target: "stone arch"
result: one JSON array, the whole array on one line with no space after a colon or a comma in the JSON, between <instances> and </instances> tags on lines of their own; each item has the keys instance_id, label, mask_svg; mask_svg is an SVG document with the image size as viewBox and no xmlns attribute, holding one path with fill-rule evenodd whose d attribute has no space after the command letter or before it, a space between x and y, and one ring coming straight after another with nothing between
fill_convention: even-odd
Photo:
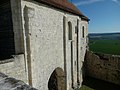
<instances>
[{"instance_id":1,"label":"stone arch","mask_svg":"<svg viewBox=\"0 0 120 90\"><path fill-rule=\"evenodd\" d=\"M58 68L55 69L52 73L49 79L48 84L48 90L65 90L65 74L63 70L64 69L62 69L58 67Z\"/></svg>"}]
</instances>

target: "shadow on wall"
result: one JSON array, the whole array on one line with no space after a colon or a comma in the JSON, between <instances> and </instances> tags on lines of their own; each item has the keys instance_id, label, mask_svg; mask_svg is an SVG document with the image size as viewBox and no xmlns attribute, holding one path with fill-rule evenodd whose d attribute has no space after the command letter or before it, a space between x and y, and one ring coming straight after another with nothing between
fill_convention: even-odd
<instances>
[{"instance_id":1,"label":"shadow on wall","mask_svg":"<svg viewBox=\"0 0 120 90\"><path fill-rule=\"evenodd\" d=\"M59 67L55 69L51 75L48 83L48 89L51 90L65 90L65 75L64 71L60 68Z\"/></svg>"},{"instance_id":2,"label":"shadow on wall","mask_svg":"<svg viewBox=\"0 0 120 90\"><path fill-rule=\"evenodd\" d=\"M15 50L14 35L13 29L12 14L11 9L10 0L2 0L4 1L0 2L0 60L2 60L12 58L12 55L15 55Z\"/></svg>"},{"instance_id":3,"label":"shadow on wall","mask_svg":"<svg viewBox=\"0 0 120 90\"><path fill-rule=\"evenodd\" d=\"M83 81L82 86L80 89L81 90L120 90L120 86L118 85L114 85L116 84L106 82L101 80L89 77L85 77Z\"/></svg>"}]
</instances>

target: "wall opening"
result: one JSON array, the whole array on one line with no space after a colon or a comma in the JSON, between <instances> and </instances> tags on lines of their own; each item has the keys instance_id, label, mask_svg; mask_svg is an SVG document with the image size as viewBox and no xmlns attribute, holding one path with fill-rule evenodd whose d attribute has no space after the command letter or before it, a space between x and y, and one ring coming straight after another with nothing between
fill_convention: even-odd
<instances>
[{"instance_id":1,"label":"wall opening","mask_svg":"<svg viewBox=\"0 0 120 90\"><path fill-rule=\"evenodd\" d=\"M72 40L72 24L69 20L68 25L68 39L71 40Z\"/></svg>"},{"instance_id":2,"label":"wall opening","mask_svg":"<svg viewBox=\"0 0 120 90\"><path fill-rule=\"evenodd\" d=\"M11 56L15 54L14 36L13 27L12 17L11 6L10 0L4 0L6 1L1 1L0 4L0 60L2 60L7 59L13 57Z\"/></svg>"},{"instance_id":3,"label":"wall opening","mask_svg":"<svg viewBox=\"0 0 120 90\"><path fill-rule=\"evenodd\" d=\"M65 90L65 76L64 71L60 68L59 67L55 69L51 75L48 82L48 89L51 90Z\"/></svg>"},{"instance_id":4,"label":"wall opening","mask_svg":"<svg viewBox=\"0 0 120 90\"><path fill-rule=\"evenodd\" d=\"M85 36L85 28L86 27L82 26L82 38L86 37Z\"/></svg>"}]
</instances>

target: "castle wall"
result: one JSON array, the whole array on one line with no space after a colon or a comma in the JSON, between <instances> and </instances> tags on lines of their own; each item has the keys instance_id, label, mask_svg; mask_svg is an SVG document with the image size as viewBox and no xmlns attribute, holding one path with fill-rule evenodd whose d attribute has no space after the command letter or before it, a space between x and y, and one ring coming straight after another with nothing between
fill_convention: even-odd
<instances>
[{"instance_id":1,"label":"castle wall","mask_svg":"<svg viewBox=\"0 0 120 90\"><path fill-rule=\"evenodd\" d=\"M80 40L79 44L80 42L79 47L79 52L80 50L79 54L79 58L80 62L79 60L80 64L79 66L80 70L80 76L81 82L82 84L84 74L85 74L83 69L84 67L83 68L84 64L83 66L85 58L86 50L88 47L88 40L87 42L88 36L88 22L84 21L81 20L80 25L80 34L79 32L80 36ZM84 25L84 39L83 36L82 28Z\"/></svg>"},{"instance_id":2,"label":"castle wall","mask_svg":"<svg viewBox=\"0 0 120 90\"><path fill-rule=\"evenodd\" d=\"M62 30L63 26L61 26L62 24L61 18L59 12L57 13L53 10L52 9L48 9L45 7L29 2L23 1L22 3L23 19L23 24L26 26L24 27L26 39L27 54L28 54L27 58L29 62L28 63L28 71L30 76L29 79L29 83L34 87L40 90L48 90L48 85L49 79L53 71L58 67L62 68L64 70L63 50L63 39ZM26 8L25 6L26 4Z\"/></svg>"},{"instance_id":3,"label":"castle wall","mask_svg":"<svg viewBox=\"0 0 120 90\"><path fill-rule=\"evenodd\" d=\"M96 78L107 81L113 83L120 85L120 56L114 55L113 55L97 54L97 55L90 51L88 51L86 55L86 59L85 63L86 67L86 75L91 76L95 78Z\"/></svg>"},{"instance_id":4,"label":"castle wall","mask_svg":"<svg viewBox=\"0 0 120 90\"><path fill-rule=\"evenodd\" d=\"M29 79L30 79L30 83L35 87L41 90L47 90L48 88L48 82L51 75L54 70L58 67L62 68L63 70L66 74L66 80L67 90L69 90L70 89L72 85L71 78L71 41L73 44L73 63L72 61L73 67L73 71L74 77L73 75L74 80L73 84L75 88L78 84L77 83L77 66L76 62L77 58L76 40L75 27L77 26L77 22L78 18L80 23L81 19L78 16L74 15L68 13L68 14L60 10L55 9L37 2L31 1L23 1L21 2L22 6L22 13L23 29L25 32L26 39L27 53L29 53L29 55L28 56L30 61L28 67L31 71L29 74L31 73L32 74ZM73 34L72 41L68 39L68 25L67 25L69 21L72 23L72 36ZM65 37L66 39L65 44L66 48L64 48L64 34L63 30L64 30L63 18L66 17L65 25L66 23L65 31L66 29ZM81 56L80 61L85 56ZM79 45L81 44L80 41L81 41L79 38ZM80 32L80 24L79 27L79 34ZM84 47L84 54L86 50ZM63 54L66 53L66 56ZM65 57L66 59L66 64L65 61ZM66 49L65 52L64 51L64 49ZM78 36L81 37L81 35Z\"/></svg>"},{"instance_id":5,"label":"castle wall","mask_svg":"<svg viewBox=\"0 0 120 90\"><path fill-rule=\"evenodd\" d=\"M85 25L89 24L85 21L83 21L78 16L53 8L49 6L38 3L32 0L11 0L12 21L13 23L14 40L15 48L15 53L14 58L3 60L5 61L0 61L0 72L2 72L12 77L22 80L27 83L40 90L48 90L48 83L50 78L54 71L58 68L62 69L64 71L65 75L61 75L61 76L65 76L65 90L69 90L73 88L76 88L81 85L82 81L82 64L84 61L84 57L86 49L86 39L82 37L81 31L81 27L82 23ZM68 27L68 22L71 22L72 38L70 41L68 38L69 32ZM87 29L85 32L85 37L87 34Z\"/></svg>"}]
</instances>

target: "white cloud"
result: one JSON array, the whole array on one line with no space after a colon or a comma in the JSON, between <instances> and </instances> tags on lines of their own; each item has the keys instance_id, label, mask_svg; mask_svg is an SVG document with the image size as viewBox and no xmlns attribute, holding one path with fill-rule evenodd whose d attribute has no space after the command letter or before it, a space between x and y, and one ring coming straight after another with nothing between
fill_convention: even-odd
<instances>
[{"instance_id":1,"label":"white cloud","mask_svg":"<svg viewBox=\"0 0 120 90\"><path fill-rule=\"evenodd\" d=\"M114 2L119 5L120 5L120 0L111 0Z\"/></svg>"},{"instance_id":2,"label":"white cloud","mask_svg":"<svg viewBox=\"0 0 120 90\"><path fill-rule=\"evenodd\" d=\"M74 4L77 6L86 5L86 4L90 4L102 1L105 1L103 0L83 0L85 1L81 1Z\"/></svg>"},{"instance_id":3,"label":"white cloud","mask_svg":"<svg viewBox=\"0 0 120 90\"><path fill-rule=\"evenodd\" d=\"M118 0L111 0L114 2L118 2Z\"/></svg>"}]
</instances>

